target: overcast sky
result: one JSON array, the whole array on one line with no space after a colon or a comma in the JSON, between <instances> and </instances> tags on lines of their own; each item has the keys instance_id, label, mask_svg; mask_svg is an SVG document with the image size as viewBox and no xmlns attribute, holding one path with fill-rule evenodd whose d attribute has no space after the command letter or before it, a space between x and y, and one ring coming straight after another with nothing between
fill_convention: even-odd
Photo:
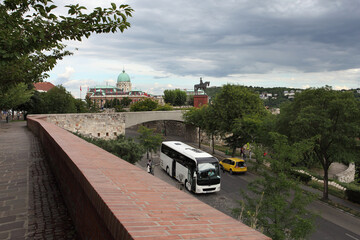
<instances>
[{"instance_id":1,"label":"overcast sky","mask_svg":"<svg viewBox=\"0 0 360 240\"><path fill-rule=\"evenodd\" d=\"M358 88L360 83L360 0L205 0L198 1L190 0L142 0L114 1L77 0L77 2L91 9L98 6L109 7L111 2L118 4L129 4L135 11L130 19L131 27L123 33L95 34L81 42L66 42L69 50L79 49L73 55L59 62L50 73L49 81L57 85L61 84L76 97L80 96L80 86L82 86L82 98L84 98L87 88L97 85L115 85L118 76L124 68L129 75L134 88L154 94L163 94L164 89L191 89L199 82L200 76L205 81L210 81L210 86L220 86L227 83L232 83L249 86L306 88L330 85L335 89ZM54 0L59 7L58 11L62 11L62 6L75 1Z\"/></svg>"}]
</instances>

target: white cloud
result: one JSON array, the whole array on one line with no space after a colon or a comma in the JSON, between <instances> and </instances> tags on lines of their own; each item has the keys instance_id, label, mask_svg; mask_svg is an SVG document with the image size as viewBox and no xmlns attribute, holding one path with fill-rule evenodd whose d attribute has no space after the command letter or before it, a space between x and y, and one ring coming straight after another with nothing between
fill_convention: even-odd
<instances>
[{"instance_id":1,"label":"white cloud","mask_svg":"<svg viewBox=\"0 0 360 240\"><path fill-rule=\"evenodd\" d=\"M65 72L58 75L58 77L63 78L64 78L68 79L75 71L76 70L72 67L66 67L65 70Z\"/></svg>"}]
</instances>

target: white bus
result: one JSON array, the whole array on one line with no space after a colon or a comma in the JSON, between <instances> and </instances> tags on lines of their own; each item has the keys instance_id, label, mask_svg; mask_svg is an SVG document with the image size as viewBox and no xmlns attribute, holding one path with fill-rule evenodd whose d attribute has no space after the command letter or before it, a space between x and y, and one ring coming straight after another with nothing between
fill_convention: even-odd
<instances>
[{"instance_id":1,"label":"white bus","mask_svg":"<svg viewBox=\"0 0 360 240\"><path fill-rule=\"evenodd\" d=\"M175 178L184 184L187 190L197 193L208 193L220 191L220 178L219 163L218 159L207 153L178 141L166 141L162 142L160 154L160 165L167 173L169 175Z\"/></svg>"}]
</instances>

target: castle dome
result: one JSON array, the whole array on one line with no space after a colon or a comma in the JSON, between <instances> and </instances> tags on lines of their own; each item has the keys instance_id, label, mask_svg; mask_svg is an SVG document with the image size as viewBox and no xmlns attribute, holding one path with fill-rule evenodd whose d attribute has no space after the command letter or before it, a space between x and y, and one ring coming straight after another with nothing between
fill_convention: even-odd
<instances>
[{"instance_id":1,"label":"castle dome","mask_svg":"<svg viewBox=\"0 0 360 240\"><path fill-rule=\"evenodd\" d=\"M124 69L121 74L120 73L117 79L118 84L120 82L130 82L130 78L128 74L124 72L126 71Z\"/></svg>"}]
</instances>

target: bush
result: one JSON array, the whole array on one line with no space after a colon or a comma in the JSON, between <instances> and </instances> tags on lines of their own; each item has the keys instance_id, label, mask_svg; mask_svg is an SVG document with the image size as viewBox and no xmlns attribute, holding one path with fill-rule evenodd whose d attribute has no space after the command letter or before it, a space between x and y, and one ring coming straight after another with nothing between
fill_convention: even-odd
<instances>
[{"instance_id":1,"label":"bush","mask_svg":"<svg viewBox=\"0 0 360 240\"><path fill-rule=\"evenodd\" d=\"M306 184L308 184L311 180L311 176L304 173L299 172L294 170L293 169L290 173L290 174L293 178L297 179L302 182Z\"/></svg>"},{"instance_id":2,"label":"bush","mask_svg":"<svg viewBox=\"0 0 360 240\"><path fill-rule=\"evenodd\" d=\"M159 106L153 111L169 111L173 110L173 107L171 105L167 104L163 105L165 106Z\"/></svg>"},{"instance_id":3,"label":"bush","mask_svg":"<svg viewBox=\"0 0 360 240\"><path fill-rule=\"evenodd\" d=\"M360 203L360 189L359 189L360 187L348 186L347 190L345 192L347 199L352 202L359 203Z\"/></svg>"},{"instance_id":4,"label":"bush","mask_svg":"<svg viewBox=\"0 0 360 240\"><path fill-rule=\"evenodd\" d=\"M130 106L130 111L152 111L158 107L158 103L157 102L150 99L144 99L144 100L134 103Z\"/></svg>"},{"instance_id":5,"label":"bush","mask_svg":"<svg viewBox=\"0 0 360 240\"><path fill-rule=\"evenodd\" d=\"M145 149L139 144L135 142L132 138L125 138L125 136L124 135L120 135L115 139L110 140L106 140L98 138L94 138L82 136L81 134L76 133L74 134L78 136L89 142L115 155L130 163L134 164L141 159L144 153L145 153Z\"/></svg>"}]
</instances>

